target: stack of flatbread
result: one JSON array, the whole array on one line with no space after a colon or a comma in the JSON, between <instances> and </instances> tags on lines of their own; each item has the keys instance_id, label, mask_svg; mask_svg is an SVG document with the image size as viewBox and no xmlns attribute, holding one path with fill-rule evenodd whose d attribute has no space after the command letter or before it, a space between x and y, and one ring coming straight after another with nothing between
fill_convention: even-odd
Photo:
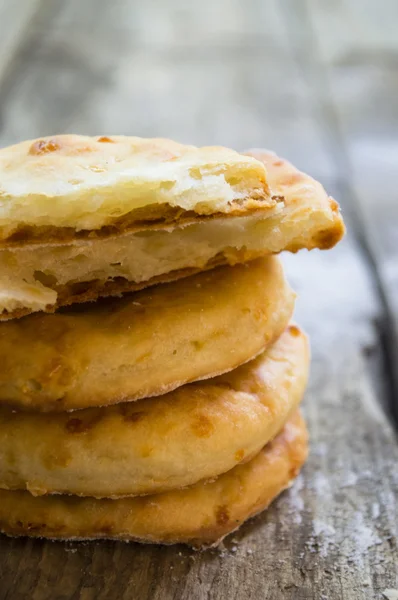
<instances>
[{"instance_id":1,"label":"stack of flatbread","mask_svg":"<svg viewBox=\"0 0 398 600\"><path fill-rule=\"evenodd\" d=\"M307 383L309 352L306 336L291 320L295 299L276 253L304 248L332 248L345 231L337 203L328 197L321 185L272 153L258 150L243 155L221 147L194 148L162 139L63 135L20 143L0 151L0 491L0 530L5 534L64 539L107 538L162 543L184 542L196 547L212 545L264 508L294 480L307 455L307 430L298 409Z\"/></svg>"}]
</instances>

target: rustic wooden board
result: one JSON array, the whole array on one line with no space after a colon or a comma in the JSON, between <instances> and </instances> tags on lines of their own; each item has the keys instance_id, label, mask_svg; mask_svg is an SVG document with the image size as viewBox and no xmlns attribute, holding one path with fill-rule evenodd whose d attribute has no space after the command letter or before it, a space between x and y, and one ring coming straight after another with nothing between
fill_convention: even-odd
<instances>
[{"instance_id":1,"label":"rustic wooden board","mask_svg":"<svg viewBox=\"0 0 398 600\"><path fill-rule=\"evenodd\" d=\"M327 13L319 9L319 4L312 1L310 14L314 35L319 50L316 54L320 59L334 106L335 141L341 150L339 155L340 169L349 184L356 203L364 232L363 244L374 263L374 267L384 304L384 336L390 364L390 374L393 396L391 408L397 420L398 412L398 265L397 257L398 223L398 209L395 176L398 165L398 106L396 100L398 89L398 37L395 32L398 21L398 4L392 0L384 2L382 13L374 4L368 3L368 10L364 11L363 3L357 0L348 3L340 3ZM337 50L330 41L340 33L340 23L346 24Z\"/></svg>"},{"instance_id":2,"label":"rustic wooden board","mask_svg":"<svg viewBox=\"0 0 398 600\"><path fill-rule=\"evenodd\" d=\"M123 598L191 600L237 598L350 600L380 598L384 589L398 587L397 515L398 479L398 449L393 431L381 408L392 394L378 325L385 320L385 308L373 267L354 240L353 231L364 232L356 213L356 180L338 157L330 108L318 77L322 65L335 74L342 59L325 24L330 11L330 3L273 2L229 0L186 3L175 0L165 3L120 0L110 3L93 0L43 3L26 40L15 50L13 71L0 80L0 143L62 131L124 133L170 136L195 143L223 143L237 147L270 146L322 179L343 202L351 230L346 240L332 253L313 252L284 257L288 274L299 295L297 317L311 335L313 353L312 376L304 404L312 439L311 456L298 482L265 513L247 524L218 550L198 553L182 547L167 548L117 543L64 544L39 541L0 539L0 600L104 599ZM392 36L374 35L368 48L360 35L357 50L349 54L352 64L332 86L345 88L330 102L338 102L342 116L347 113L352 71L356 76L361 58L385 42L391 52ZM358 146L366 120L357 119L358 133L345 124L343 140ZM377 190L369 187L369 215ZM334 9L331 21L339 23L342 17ZM375 134L370 123L366 133L370 142ZM321 39L315 49L307 40ZM343 37L353 44L349 31Z\"/></svg>"},{"instance_id":3,"label":"rustic wooden board","mask_svg":"<svg viewBox=\"0 0 398 600\"><path fill-rule=\"evenodd\" d=\"M13 61L21 44L30 28L35 25L35 17L40 10L40 5L43 0L19 0L18 3L10 2L0 2L0 80L12 73L13 67Z\"/></svg>"}]
</instances>

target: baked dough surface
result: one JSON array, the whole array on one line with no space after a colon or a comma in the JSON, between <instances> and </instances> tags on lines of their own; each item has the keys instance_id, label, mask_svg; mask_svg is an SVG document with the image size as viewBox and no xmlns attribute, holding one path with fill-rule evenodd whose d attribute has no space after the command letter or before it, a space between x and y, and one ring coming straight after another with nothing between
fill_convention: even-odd
<instances>
[{"instance_id":1,"label":"baked dough surface","mask_svg":"<svg viewBox=\"0 0 398 600\"><path fill-rule=\"evenodd\" d=\"M98 497L116 497L157 493L186 486L215 477L252 457L279 432L291 414L295 411L303 396L307 380L309 361L307 337L294 325L290 325L277 341L253 361L217 378L183 386L163 396L97 409L92 408L72 413L44 414L0 410L0 489L28 489L32 494L61 493Z\"/></svg>"},{"instance_id":2,"label":"baked dough surface","mask_svg":"<svg viewBox=\"0 0 398 600\"><path fill-rule=\"evenodd\" d=\"M279 258L267 257L243 265L225 266L168 284L159 285L122 298L113 298L82 307L78 306L49 315L41 313L3 323L0 328L0 405L39 411L60 411L107 405L162 394L188 382L221 374L253 358L281 334L289 322L293 309L295 296L287 282Z\"/></svg>"},{"instance_id":3,"label":"baked dough surface","mask_svg":"<svg viewBox=\"0 0 398 600\"><path fill-rule=\"evenodd\" d=\"M201 482L183 490L176 490L152 496L114 500L105 499L81 498L70 496L48 496L34 497L25 491L10 491L0 490L0 531L13 536L27 535L33 537L80 540L102 538L167 544L184 543L197 547L216 545L223 537L239 527L245 520L264 510L281 491L290 486L307 457L308 449L307 430L301 417L297 412L287 423L281 433L248 462L237 466L214 481L205 483Z\"/></svg>"},{"instance_id":4,"label":"baked dough surface","mask_svg":"<svg viewBox=\"0 0 398 600\"><path fill-rule=\"evenodd\" d=\"M257 151L252 153L266 165L272 196L284 199L271 211L257 211L247 215L199 219L192 223L160 229L149 228L139 231L129 231L116 235L61 244L51 243L0 250L0 319L4 320L25 315L37 311L51 312L63 305L97 299L102 296L114 295L186 276L195 272L211 268L216 264L235 264L287 250L294 252L302 248L332 248L344 235L344 226L337 202L328 197L321 184L296 169L289 163L269 153Z\"/></svg>"},{"instance_id":5,"label":"baked dough surface","mask_svg":"<svg viewBox=\"0 0 398 600\"><path fill-rule=\"evenodd\" d=\"M155 224L160 225L195 219L196 215L232 214L247 214L256 209L269 210L276 206L278 200L271 197L266 178L266 170L261 162L223 147L197 147L180 144L171 140L120 136L104 137L92 137L68 134L27 141L0 150L0 241L17 244L70 239L77 235L84 238L93 231L104 235Z\"/></svg>"}]
</instances>

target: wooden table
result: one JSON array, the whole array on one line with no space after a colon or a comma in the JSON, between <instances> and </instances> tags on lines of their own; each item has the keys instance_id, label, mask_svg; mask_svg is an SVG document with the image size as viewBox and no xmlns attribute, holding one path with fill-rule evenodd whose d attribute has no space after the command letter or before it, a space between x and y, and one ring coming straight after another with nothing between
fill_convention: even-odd
<instances>
[{"instance_id":1,"label":"wooden table","mask_svg":"<svg viewBox=\"0 0 398 600\"><path fill-rule=\"evenodd\" d=\"M299 293L297 318L311 334L313 354L312 377L304 404L312 439L311 456L297 483L265 513L247 524L218 550L198 553L182 547L163 547L116 543L58 543L0 538L0 600L117 599L239 600L252 599L376 599L388 588L398 588L398 449L394 429L398 414L398 201L395 181L398 163L398 3L394 0L381 3L362 0L203 0L199 2L118 0L3 0L0 4L0 143L4 145L26 138L61 132L170 136L191 143L273 148L319 179L342 204L348 228L346 240L331 253L305 252L284 258L289 277Z\"/></svg>"}]
</instances>

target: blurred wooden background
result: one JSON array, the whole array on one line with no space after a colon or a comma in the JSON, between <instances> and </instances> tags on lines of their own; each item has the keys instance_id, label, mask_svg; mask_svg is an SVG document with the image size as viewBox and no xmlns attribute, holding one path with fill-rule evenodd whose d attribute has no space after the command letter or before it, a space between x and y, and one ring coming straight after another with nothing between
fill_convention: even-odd
<instances>
[{"instance_id":1,"label":"blurred wooden background","mask_svg":"<svg viewBox=\"0 0 398 600\"><path fill-rule=\"evenodd\" d=\"M305 403L312 439L312 455L298 482L265 513L226 541L224 549L199 554L182 547L168 548L111 543L69 544L0 539L0 599L170 599L368 599L381 598L384 590L398 587L398 451L394 427L398 414L398 194L395 179L398 169L398 6L397 0L205 0L190 2L181 0L0 0L0 145L6 145L27 138L63 132L163 136L194 144L221 144L237 148L270 147L319 179L342 204L349 232L344 242L331 253L304 253L284 259L292 283L300 293L296 316L312 335L313 363L311 382Z\"/></svg>"}]
</instances>

